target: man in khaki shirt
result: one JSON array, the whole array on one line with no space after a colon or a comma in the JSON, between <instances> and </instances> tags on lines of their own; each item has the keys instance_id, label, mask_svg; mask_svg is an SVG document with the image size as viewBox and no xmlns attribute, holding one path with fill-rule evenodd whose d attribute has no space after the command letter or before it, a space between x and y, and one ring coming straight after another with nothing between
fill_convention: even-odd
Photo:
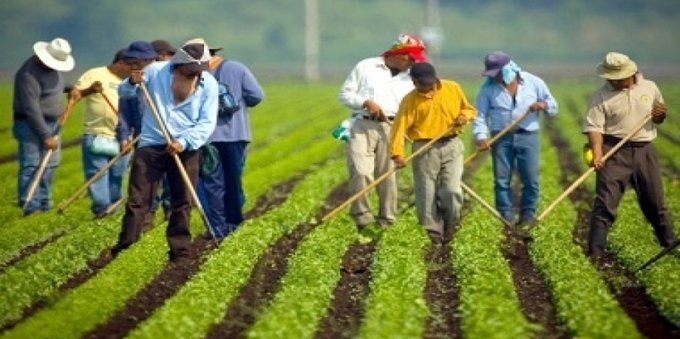
<instances>
[{"instance_id":1,"label":"man in khaki shirt","mask_svg":"<svg viewBox=\"0 0 680 339\"><path fill-rule=\"evenodd\" d=\"M606 83L591 96L583 130L588 136L590 145L593 150L593 165L597 171L596 194L590 223L589 242L589 254L596 259L605 251L607 233L616 218L616 210L627 185L631 185L637 194L640 207L653 228L661 246L669 246L675 239L669 213L665 206L662 182L656 153L651 143L656 136L656 126L665 120L667 111L661 94L655 83L646 79L638 72L636 64L628 56L610 51L598 67L599 76L606 79ZM604 163L602 156L637 127L651 113L651 120Z\"/></svg>"}]
</instances>

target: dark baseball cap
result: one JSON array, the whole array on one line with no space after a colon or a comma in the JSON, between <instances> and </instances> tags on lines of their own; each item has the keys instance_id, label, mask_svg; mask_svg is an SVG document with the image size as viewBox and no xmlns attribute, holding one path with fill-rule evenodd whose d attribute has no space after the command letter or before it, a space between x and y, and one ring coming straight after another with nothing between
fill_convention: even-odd
<instances>
[{"instance_id":1,"label":"dark baseball cap","mask_svg":"<svg viewBox=\"0 0 680 339\"><path fill-rule=\"evenodd\" d=\"M125 54L127 50L127 48L121 48L123 49L119 49L115 54L113 59L112 64L114 64L119 61L124 59Z\"/></svg>"},{"instance_id":2,"label":"dark baseball cap","mask_svg":"<svg viewBox=\"0 0 680 339\"><path fill-rule=\"evenodd\" d=\"M151 42L151 44L156 53L160 54L162 53L175 54L176 50L176 48L171 45L168 41L164 40L155 40Z\"/></svg>"},{"instance_id":3,"label":"dark baseball cap","mask_svg":"<svg viewBox=\"0 0 680 339\"><path fill-rule=\"evenodd\" d=\"M141 59L139 60L148 59L154 59L157 57L157 53L154 50L151 44L145 41L133 41L128 47L123 56L123 58L128 59Z\"/></svg>"},{"instance_id":4,"label":"dark baseball cap","mask_svg":"<svg viewBox=\"0 0 680 339\"><path fill-rule=\"evenodd\" d=\"M482 74L484 76L494 77L498 74L502 67L509 63L511 59L509 55L504 52L500 51L495 51L485 56L484 60L485 70Z\"/></svg>"},{"instance_id":5,"label":"dark baseball cap","mask_svg":"<svg viewBox=\"0 0 680 339\"><path fill-rule=\"evenodd\" d=\"M434 66L429 63L425 62L419 62L421 63L416 63L412 65L409 73L412 78L418 81L418 83L425 85L429 85L433 84L437 81L437 77L436 72Z\"/></svg>"}]
</instances>

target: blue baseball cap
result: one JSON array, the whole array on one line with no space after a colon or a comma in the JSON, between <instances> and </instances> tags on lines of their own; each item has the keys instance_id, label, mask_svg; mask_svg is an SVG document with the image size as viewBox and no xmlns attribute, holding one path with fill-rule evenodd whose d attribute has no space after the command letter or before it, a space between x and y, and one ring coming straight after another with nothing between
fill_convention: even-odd
<instances>
[{"instance_id":1,"label":"blue baseball cap","mask_svg":"<svg viewBox=\"0 0 680 339\"><path fill-rule=\"evenodd\" d=\"M154 59L158 56L151 44L145 41L133 41L128 47L124 54L124 59Z\"/></svg>"}]
</instances>

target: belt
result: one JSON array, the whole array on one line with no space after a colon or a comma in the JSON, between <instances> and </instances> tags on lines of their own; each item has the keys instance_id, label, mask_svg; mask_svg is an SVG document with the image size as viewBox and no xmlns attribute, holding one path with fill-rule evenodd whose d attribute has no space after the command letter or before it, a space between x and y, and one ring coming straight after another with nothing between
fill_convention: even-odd
<instances>
[{"instance_id":1,"label":"belt","mask_svg":"<svg viewBox=\"0 0 680 339\"><path fill-rule=\"evenodd\" d=\"M363 119L367 120L378 121L380 122L381 120L380 119L375 117L371 115L361 115L360 117ZM385 117L388 121L392 121L394 120L394 116L385 116Z\"/></svg>"},{"instance_id":2,"label":"belt","mask_svg":"<svg viewBox=\"0 0 680 339\"><path fill-rule=\"evenodd\" d=\"M531 131L520 128L518 128L516 129L511 130L507 133L524 134L531 134L539 132L536 130ZM496 134L500 133L500 130L496 131L492 131L492 135L496 135Z\"/></svg>"},{"instance_id":3,"label":"belt","mask_svg":"<svg viewBox=\"0 0 680 339\"><path fill-rule=\"evenodd\" d=\"M610 146L614 146L615 145L623 139L609 135L603 135L603 142L608 145ZM623 147L642 147L646 146L651 143L648 141L628 141L623 144Z\"/></svg>"},{"instance_id":4,"label":"belt","mask_svg":"<svg viewBox=\"0 0 680 339\"><path fill-rule=\"evenodd\" d=\"M440 138L435 142L438 143L447 143L452 140L458 137L458 134L453 134L455 135L450 135ZM429 142L433 139L418 139L415 141L422 142Z\"/></svg>"}]
</instances>

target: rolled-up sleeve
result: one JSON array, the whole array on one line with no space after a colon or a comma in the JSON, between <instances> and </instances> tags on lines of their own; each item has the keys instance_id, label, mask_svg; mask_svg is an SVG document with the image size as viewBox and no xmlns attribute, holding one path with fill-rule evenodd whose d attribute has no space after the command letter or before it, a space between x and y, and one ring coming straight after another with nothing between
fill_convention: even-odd
<instances>
[{"instance_id":1,"label":"rolled-up sleeve","mask_svg":"<svg viewBox=\"0 0 680 339\"><path fill-rule=\"evenodd\" d=\"M185 150L196 150L205 144L213 132L217 123L218 101L218 85L216 81L209 73L204 79L204 84L198 110L198 117L195 123L192 127L187 129L183 135L176 140L181 143Z\"/></svg>"},{"instance_id":2,"label":"rolled-up sleeve","mask_svg":"<svg viewBox=\"0 0 680 339\"><path fill-rule=\"evenodd\" d=\"M584 122L582 131L583 133L596 132L604 134L605 116L604 103L601 99L599 95L596 94L591 97L589 101L588 108L586 114L586 118Z\"/></svg>"},{"instance_id":3,"label":"rolled-up sleeve","mask_svg":"<svg viewBox=\"0 0 680 339\"><path fill-rule=\"evenodd\" d=\"M487 116L490 108L489 101L483 87L476 98L475 104L477 111L477 115L472 125L472 130L475 140L482 140L488 138L488 134Z\"/></svg>"}]
</instances>

